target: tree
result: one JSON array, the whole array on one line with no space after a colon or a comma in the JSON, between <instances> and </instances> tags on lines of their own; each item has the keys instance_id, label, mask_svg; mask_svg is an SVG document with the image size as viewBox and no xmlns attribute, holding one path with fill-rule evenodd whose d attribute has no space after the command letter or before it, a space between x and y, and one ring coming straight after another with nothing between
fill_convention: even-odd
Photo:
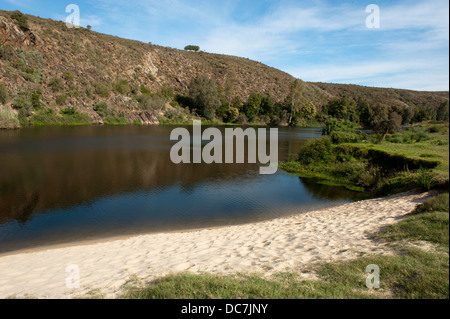
<instances>
[{"instance_id":1,"label":"tree","mask_svg":"<svg viewBox=\"0 0 450 319\"><path fill-rule=\"evenodd\" d=\"M333 117L340 119L346 119L355 120L353 114L355 111L354 109L355 103L354 101L346 97L341 97L343 98L334 98L329 102L327 106L328 114Z\"/></svg>"},{"instance_id":2,"label":"tree","mask_svg":"<svg viewBox=\"0 0 450 319\"><path fill-rule=\"evenodd\" d=\"M427 121L428 116L427 112L422 108L419 108L418 110L417 108L412 119L412 122L416 123L425 121L426 119Z\"/></svg>"},{"instance_id":3,"label":"tree","mask_svg":"<svg viewBox=\"0 0 450 319\"><path fill-rule=\"evenodd\" d=\"M290 92L287 98L290 106L290 114L288 122L289 125L292 125L292 121L294 114L300 107L301 103L303 100L303 95L304 83L301 79L296 79L291 85Z\"/></svg>"},{"instance_id":4,"label":"tree","mask_svg":"<svg viewBox=\"0 0 450 319\"><path fill-rule=\"evenodd\" d=\"M274 104L270 95L267 95L262 98L261 103L260 113L264 115L269 115L267 116L272 117L274 112Z\"/></svg>"},{"instance_id":5,"label":"tree","mask_svg":"<svg viewBox=\"0 0 450 319\"><path fill-rule=\"evenodd\" d=\"M367 101L363 100L358 100L356 108L359 116L359 120L361 124L365 127L369 127L371 123L370 121L372 116L372 112L370 106L370 105Z\"/></svg>"},{"instance_id":6,"label":"tree","mask_svg":"<svg viewBox=\"0 0 450 319\"><path fill-rule=\"evenodd\" d=\"M236 89L238 82L237 76L235 71L233 70L235 69L231 69L228 73L225 84L224 93L225 96L228 102L229 107L231 107L232 99Z\"/></svg>"},{"instance_id":7,"label":"tree","mask_svg":"<svg viewBox=\"0 0 450 319\"><path fill-rule=\"evenodd\" d=\"M239 110L237 108L231 107L230 108L227 115L228 115L228 122L231 123L235 122L238 119L239 115Z\"/></svg>"},{"instance_id":8,"label":"tree","mask_svg":"<svg viewBox=\"0 0 450 319\"><path fill-rule=\"evenodd\" d=\"M392 133L396 133L401 126L403 120L401 115L396 112L391 110L385 105L378 103L373 107L373 115L371 121L371 128L376 132L383 134L383 140L387 134Z\"/></svg>"},{"instance_id":9,"label":"tree","mask_svg":"<svg viewBox=\"0 0 450 319\"><path fill-rule=\"evenodd\" d=\"M197 52L200 50L200 47L195 45L189 45L185 47L184 50L188 51L192 51Z\"/></svg>"},{"instance_id":10,"label":"tree","mask_svg":"<svg viewBox=\"0 0 450 319\"><path fill-rule=\"evenodd\" d=\"M7 90L1 82L0 85L0 104L6 104L9 100L10 98Z\"/></svg>"},{"instance_id":11,"label":"tree","mask_svg":"<svg viewBox=\"0 0 450 319\"><path fill-rule=\"evenodd\" d=\"M217 86L215 80L208 77L208 76L202 74L192 79L189 85L189 95L193 100L194 106L199 114L210 120L213 120L215 111L220 105L220 99L219 101Z\"/></svg>"},{"instance_id":12,"label":"tree","mask_svg":"<svg viewBox=\"0 0 450 319\"><path fill-rule=\"evenodd\" d=\"M243 104L242 100L240 96L236 96L231 100L230 107L233 107L239 110L241 110L243 106Z\"/></svg>"},{"instance_id":13,"label":"tree","mask_svg":"<svg viewBox=\"0 0 450 319\"><path fill-rule=\"evenodd\" d=\"M449 121L449 102L448 100L442 103L441 104L437 110L437 114L436 119L439 121Z\"/></svg>"},{"instance_id":14,"label":"tree","mask_svg":"<svg viewBox=\"0 0 450 319\"><path fill-rule=\"evenodd\" d=\"M91 25L87 25L87 28L90 32L92 30L92 26Z\"/></svg>"},{"instance_id":15,"label":"tree","mask_svg":"<svg viewBox=\"0 0 450 319\"><path fill-rule=\"evenodd\" d=\"M247 117L247 118L250 122L254 120L255 118L259 113L261 108L261 104L263 99L261 95L257 93L252 93L243 107L243 111Z\"/></svg>"},{"instance_id":16,"label":"tree","mask_svg":"<svg viewBox=\"0 0 450 319\"><path fill-rule=\"evenodd\" d=\"M301 109L301 115L308 120L310 120L314 118L316 116L317 112L315 105L311 102L307 102Z\"/></svg>"},{"instance_id":17,"label":"tree","mask_svg":"<svg viewBox=\"0 0 450 319\"><path fill-rule=\"evenodd\" d=\"M414 115L414 113L411 108L412 107L406 107L404 110L402 117L402 123L403 125L407 125L411 124L412 119Z\"/></svg>"}]
</instances>

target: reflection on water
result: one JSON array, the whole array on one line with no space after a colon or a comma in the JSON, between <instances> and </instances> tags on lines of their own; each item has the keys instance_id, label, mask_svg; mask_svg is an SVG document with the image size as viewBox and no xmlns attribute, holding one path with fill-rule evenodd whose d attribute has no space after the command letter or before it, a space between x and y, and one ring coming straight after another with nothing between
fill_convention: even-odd
<instances>
[{"instance_id":1,"label":"reflection on water","mask_svg":"<svg viewBox=\"0 0 450 319\"><path fill-rule=\"evenodd\" d=\"M39 245L138 233L144 233L243 223L262 220L350 201L357 198L354 193L337 188L312 184L280 171L274 175L259 175L259 166L255 164L173 164L170 160L170 149L174 143L170 138L171 127L164 126L144 127L91 127L36 128L13 131L0 131L0 253ZM321 136L321 129L307 128L279 128L279 161L295 158L306 140Z\"/></svg>"}]
</instances>

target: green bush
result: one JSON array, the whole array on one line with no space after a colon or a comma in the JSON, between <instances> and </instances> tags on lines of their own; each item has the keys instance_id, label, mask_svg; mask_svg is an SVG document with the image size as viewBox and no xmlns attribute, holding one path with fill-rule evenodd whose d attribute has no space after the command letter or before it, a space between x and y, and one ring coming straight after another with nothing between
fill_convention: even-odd
<instances>
[{"instance_id":1,"label":"green bush","mask_svg":"<svg viewBox=\"0 0 450 319\"><path fill-rule=\"evenodd\" d=\"M28 20L28 19L24 14L17 10L15 11L14 11L10 14L10 18L16 20L18 23L20 28L25 31L29 29Z\"/></svg>"},{"instance_id":2,"label":"green bush","mask_svg":"<svg viewBox=\"0 0 450 319\"><path fill-rule=\"evenodd\" d=\"M6 129L19 128L20 124L17 115L8 107L1 104L0 105L0 128L8 128Z\"/></svg>"},{"instance_id":3,"label":"green bush","mask_svg":"<svg viewBox=\"0 0 450 319\"><path fill-rule=\"evenodd\" d=\"M189 45L185 47L184 50L198 52L200 49L200 47L195 45Z\"/></svg>"},{"instance_id":4,"label":"green bush","mask_svg":"<svg viewBox=\"0 0 450 319\"><path fill-rule=\"evenodd\" d=\"M311 141L300 150L299 157L299 162L305 165L309 165L315 163L319 161L330 161L332 154L332 143L330 137L327 136Z\"/></svg>"},{"instance_id":5,"label":"green bush","mask_svg":"<svg viewBox=\"0 0 450 319\"><path fill-rule=\"evenodd\" d=\"M102 83L96 83L92 86L94 86L94 90L97 95L104 98L108 97L110 93L110 88L106 85Z\"/></svg>"},{"instance_id":6,"label":"green bush","mask_svg":"<svg viewBox=\"0 0 450 319\"><path fill-rule=\"evenodd\" d=\"M333 144L350 143L358 143L362 141L363 140L367 139L367 134L363 132L353 131L354 132L340 131L332 131L330 135Z\"/></svg>"},{"instance_id":7,"label":"green bush","mask_svg":"<svg viewBox=\"0 0 450 319\"><path fill-rule=\"evenodd\" d=\"M386 140L392 143L400 144L404 142L402 135L398 134L395 134L390 138Z\"/></svg>"},{"instance_id":8,"label":"green bush","mask_svg":"<svg viewBox=\"0 0 450 319\"><path fill-rule=\"evenodd\" d=\"M12 105L13 108L18 110L23 109L29 109L31 108L31 104L29 100L23 97L17 97L13 100Z\"/></svg>"},{"instance_id":9,"label":"green bush","mask_svg":"<svg viewBox=\"0 0 450 319\"><path fill-rule=\"evenodd\" d=\"M120 93L118 94L127 95L131 90L129 84L127 80L120 80L114 84L114 89L115 87L116 92Z\"/></svg>"},{"instance_id":10,"label":"green bush","mask_svg":"<svg viewBox=\"0 0 450 319\"><path fill-rule=\"evenodd\" d=\"M69 81L74 79L74 75L69 71L65 71L63 74L63 77L64 79Z\"/></svg>"},{"instance_id":11,"label":"green bush","mask_svg":"<svg viewBox=\"0 0 450 319\"><path fill-rule=\"evenodd\" d=\"M4 85L0 83L0 103L2 104L6 104L9 100L10 98L8 92L4 86Z\"/></svg>"},{"instance_id":12,"label":"green bush","mask_svg":"<svg viewBox=\"0 0 450 319\"><path fill-rule=\"evenodd\" d=\"M145 110L151 110L158 111L162 109L166 102L166 99L156 94L151 96L152 95L142 94L137 99L140 109Z\"/></svg>"},{"instance_id":13,"label":"green bush","mask_svg":"<svg viewBox=\"0 0 450 319\"><path fill-rule=\"evenodd\" d=\"M427 200L427 201L420 205L415 209L413 213L419 214L420 213L431 212L436 211L445 212L449 213L449 193L444 193L432 198Z\"/></svg>"},{"instance_id":14,"label":"green bush","mask_svg":"<svg viewBox=\"0 0 450 319\"><path fill-rule=\"evenodd\" d=\"M65 104L67 99L67 95L63 94L64 95L58 95L55 100L57 105L61 105L60 106Z\"/></svg>"},{"instance_id":15,"label":"green bush","mask_svg":"<svg viewBox=\"0 0 450 319\"><path fill-rule=\"evenodd\" d=\"M428 191L429 190L433 187L435 182L433 173L429 170L421 168L418 171L417 182L420 187L424 190Z\"/></svg>"},{"instance_id":16,"label":"green bush","mask_svg":"<svg viewBox=\"0 0 450 319\"><path fill-rule=\"evenodd\" d=\"M59 78L53 78L49 80L48 84L52 90L52 91L56 92L62 90L64 87L62 80Z\"/></svg>"},{"instance_id":17,"label":"green bush","mask_svg":"<svg viewBox=\"0 0 450 319\"><path fill-rule=\"evenodd\" d=\"M335 163L333 171L333 175L339 178L343 178L359 186L366 187L371 187L376 183L378 175L378 168L371 166L366 162L354 161L349 161L345 162L339 162Z\"/></svg>"},{"instance_id":18,"label":"green bush","mask_svg":"<svg viewBox=\"0 0 450 319\"><path fill-rule=\"evenodd\" d=\"M112 113L109 108L108 103L105 101L100 101L94 106L94 110L100 117L105 118L110 115L112 115Z\"/></svg>"},{"instance_id":19,"label":"green bush","mask_svg":"<svg viewBox=\"0 0 450 319\"><path fill-rule=\"evenodd\" d=\"M78 113L74 107L69 107L67 108L66 108L60 111L60 114L65 115L73 115L78 114Z\"/></svg>"}]
</instances>

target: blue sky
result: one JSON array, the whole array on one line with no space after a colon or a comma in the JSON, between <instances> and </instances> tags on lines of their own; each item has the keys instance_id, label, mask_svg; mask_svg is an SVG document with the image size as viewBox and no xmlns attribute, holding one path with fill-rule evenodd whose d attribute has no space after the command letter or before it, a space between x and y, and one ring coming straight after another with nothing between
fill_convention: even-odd
<instances>
[{"instance_id":1,"label":"blue sky","mask_svg":"<svg viewBox=\"0 0 450 319\"><path fill-rule=\"evenodd\" d=\"M42 17L65 21L69 13L65 12L66 5L73 4L79 5L82 26L91 25L95 31L180 49L189 44L199 45L204 51L246 57L282 70L303 80L422 90L449 90L449 5L447 0L398 0L338 1L316 0L303 1L295 0L122 0L115 1L101 0L74 0L62 1L40 0L0 0L0 8L6 10L17 10ZM366 20L370 13L365 12L368 4L376 4L380 10L380 28L367 28Z\"/></svg>"}]
</instances>

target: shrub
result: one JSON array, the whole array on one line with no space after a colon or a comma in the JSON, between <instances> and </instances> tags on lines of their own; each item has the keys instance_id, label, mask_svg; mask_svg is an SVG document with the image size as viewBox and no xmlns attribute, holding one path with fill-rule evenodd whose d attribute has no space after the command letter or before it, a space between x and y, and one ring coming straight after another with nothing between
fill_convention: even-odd
<instances>
[{"instance_id":1,"label":"shrub","mask_svg":"<svg viewBox=\"0 0 450 319\"><path fill-rule=\"evenodd\" d=\"M52 91L56 92L62 90L64 88L62 80L59 78L53 78L49 80L48 84L52 90Z\"/></svg>"},{"instance_id":2,"label":"shrub","mask_svg":"<svg viewBox=\"0 0 450 319\"><path fill-rule=\"evenodd\" d=\"M434 175L431 171L426 169L421 168L418 170L417 179L417 183L422 189L427 191L431 189L434 185L435 181L434 180Z\"/></svg>"},{"instance_id":3,"label":"shrub","mask_svg":"<svg viewBox=\"0 0 450 319\"><path fill-rule=\"evenodd\" d=\"M158 110L158 111L162 109L166 102L165 98L162 97L158 95L149 96L151 95L141 94L137 99L138 102L141 109L146 110L154 110L154 111Z\"/></svg>"},{"instance_id":4,"label":"shrub","mask_svg":"<svg viewBox=\"0 0 450 319\"><path fill-rule=\"evenodd\" d=\"M66 80L72 80L74 79L74 75L69 71L65 71L63 74L63 78Z\"/></svg>"},{"instance_id":5,"label":"shrub","mask_svg":"<svg viewBox=\"0 0 450 319\"><path fill-rule=\"evenodd\" d=\"M334 167L333 174L337 177L342 177L358 186L367 187L374 185L377 179L378 173L378 169L364 162L356 161L350 161L346 162L336 163Z\"/></svg>"},{"instance_id":6,"label":"shrub","mask_svg":"<svg viewBox=\"0 0 450 319\"><path fill-rule=\"evenodd\" d=\"M23 109L27 109L31 108L31 105L29 100L23 97L17 97L13 100L12 105L13 108L18 110Z\"/></svg>"},{"instance_id":7,"label":"shrub","mask_svg":"<svg viewBox=\"0 0 450 319\"><path fill-rule=\"evenodd\" d=\"M97 95L104 98L108 97L110 93L110 91L109 87L102 83L95 83L94 86L94 90Z\"/></svg>"},{"instance_id":8,"label":"shrub","mask_svg":"<svg viewBox=\"0 0 450 319\"><path fill-rule=\"evenodd\" d=\"M299 161L303 164L307 165L315 163L319 161L329 161L332 155L332 149L331 151L332 146L331 137L323 137L318 139L317 139L310 142L301 149L299 155Z\"/></svg>"},{"instance_id":9,"label":"shrub","mask_svg":"<svg viewBox=\"0 0 450 319\"><path fill-rule=\"evenodd\" d=\"M109 107L106 101L100 101L94 106L94 110L100 117L104 118L110 115L111 115L111 110L110 112Z\"/></svg>"},{"instance_id":10,"label":"shrub","mask_svg":"<svg viewBox=\"0 0 450 319\"><path fill-rule=\"evenodd\" d=\"M394 143L400 144L404 142L402 135L398 134L393 135L390 139L388 139L389 142Z\"/></svg>"},{"instance_id":11,"label":"shrub","mask_svg":"<svg viewBox=\"0 0 450 319\"><path fill-rule=\"evenodd\" d=\"M119 94L126 95L131 91L129 84L127 80L120 80L114 84L114 87L115 89Z\"/></svg>"},{"instance_id":12,"label":"shrub","mask_svg":"<svg viewBox=\"0 0 450 319\"><path fill-rule=\"evenodd\" d=\"M67 108L66 108L60 111L60 114L65 115L73 115L78 114L78 113L74 107L69 107Z\"/></svg>"},{"instance_id":13,"label":"shrub","mask_svg":"<svg viewBox=\"0 0 450 319\"><path fill-rule=\"evenodd\" d=\"M14 128L19 128L20 124L17 115L8 107L1 104L0 105L0 128L5 128L9 129Z\"/></svg>"},{"instance_id":14,"label":"shrub","mask_svg":"<svg viewBox=\"0 0 450 319\"><path fill-rule=\"evenodd\" d=\"M333 144L350 143L358 143L367 138L367 134L363 132L353 131L355 132L337 131L332 131L330 135Z\"/></svg>"},{"instance_id":15,"label":"shrub","mask_svg":"<svg viewBox=\"0 0 450 319\"><path fill-rule=\"evenodd\" d=\"M18 23L20 28L25 31L29 30L28 22L28 18L22 13L20 11L16 10L10 14L10 18L16 20Z\"/></svg>"},{"instance_id":16,"label":"shrub","mask_svg":"<svg viewBox=\"0 0 450 319\"><path fill-rule=\"evenodd\" d=\"M9 96L8 92L4 86L4 85L0 83L0 103L2 104L6 104L9 100L10 97Z\"/></svg>"},{"instance_id":17,"label":"shrub","mask_svg":"<svg viewBox=\"0 0 450 319\"><path fill-rule=\"evenodd\" d=\"M140 89L141 93L147 95L152 95L151 91L146 87L143 85L142 85Z\"/></svg>"},{"instance_id":18,"label":"shrub","mask_svg":"<svg viewBox=\"0 0 450 319\"><path fill-rule=\"evenodd\" d=\"M60 105L64 105L66 103L67 97L64 93L63 95L60 95L56 96L56 104L62 106Z\"/></svg>"},{"instance_id":19,"label":"shrub","mask_svg":"<svg viewBox=\"0 0 450 319\"><path fill-rule=\"evenodd\" d=\"M228 122L232 123L236 121L238 119L239 115L239 110L237 108L231 107L228 112Z\"/></svg>"},{"instance_id":20,"label":"shrub","mask_svg":"<svg viewBox=\"0 0 450 319\"><path fill-rule=\"evenodd\" d=\"M432 198L427 200L427 201L420 205L415 209L413 213L421 213L437 211L445 212L449 213L449 195L448 193L444 193Z\"/></svg>"},{"instance_id":21,"label":"shrub","mask_svg":"<svg viewBox=\"0 0 450 319\"><path fill-rule=\"evenodd\" d=\"M431 133L437 133L441 131L443 129L439 126L435 125L436 126L432 126L428 128L428 132Z\"/></svg>"}]
</instances>

